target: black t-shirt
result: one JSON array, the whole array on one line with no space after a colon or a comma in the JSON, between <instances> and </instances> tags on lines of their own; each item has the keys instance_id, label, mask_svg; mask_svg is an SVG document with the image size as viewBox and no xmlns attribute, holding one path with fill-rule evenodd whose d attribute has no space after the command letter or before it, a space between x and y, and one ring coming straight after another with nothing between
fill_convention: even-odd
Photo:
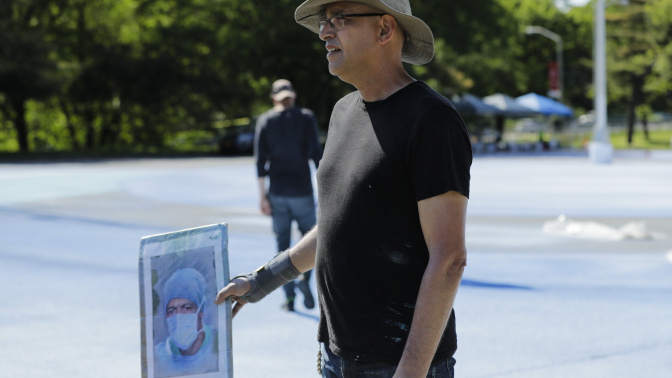
<instances>
[{"instance_id":1,"label":"black t-shirt","mask_svg":"<svg viewBox=\"0 0 672 378\"><path fill-rule=\"evenodd\" d=\"M317 173L319 209L316 273L321 311L318 340L329 344L332 351L341 357L364 361L398 363L408 336L421 281L430 257L420 224L417 202L450 191L457 191L468 197L472 153L466 127L451 103L422 82L414 82L380 102L364 102L358 91L347 95L334 106L324 155ZM435 357L436 361L450 357L456 350L455 318L452 312Z\"/></svg>"},{"instance_id":2,"label":"black t-shirt","mask_svg":"<svg viewBox=\"0 0 672 378\"><path fill-rule=\"evenodd\" d=\"M260 116L257 120L255 132L255 154L258 177L269 176L270 180L269 193L280 196L295 197L312 195L313 191L309 163L311 158L317 168L322 155L322 153L318 138L317 123L313 112L307 109L295 107L280 112L274 109L269 110Z\"/></svg>"}]
</instances>

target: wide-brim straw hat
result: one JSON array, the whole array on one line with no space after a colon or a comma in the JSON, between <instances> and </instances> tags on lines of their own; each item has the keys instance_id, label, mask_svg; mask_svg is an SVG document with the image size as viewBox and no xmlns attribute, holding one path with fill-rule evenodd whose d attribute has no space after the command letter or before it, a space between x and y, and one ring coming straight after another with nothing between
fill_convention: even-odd
<instances>
[{"instance_id":1,"label":"wide-brim straw hat","mask_svg":"<svg viewBox=\"0 0 672 378\"><path fill-rule=\"evenodd\" d=\"M413 64L421 65L427 63L432 60L434 53L434 39L430 27L419 18L412 16L410 5L408 0L357 0L353 2L369 5L378 9L385 13L393 16L401 26L405 33L407 38L402 49L402 61ZM307 0L296 9L295 14L295 20L301 25L318 34L319 34L319 22L323 15L323 10L326 5L331 3L340 2L333 0Z\"/></svg>"}]
</instances>

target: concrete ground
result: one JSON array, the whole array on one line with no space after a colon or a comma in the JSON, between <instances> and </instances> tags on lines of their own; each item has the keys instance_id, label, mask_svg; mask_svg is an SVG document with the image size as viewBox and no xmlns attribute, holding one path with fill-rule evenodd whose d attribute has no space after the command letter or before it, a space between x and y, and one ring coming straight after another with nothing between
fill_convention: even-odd
<instances>
[{"instance_id":1,"label":"concrete ground","mask_svg":"<svg viewBox=\"0 0 672 378\"><path fill-rule=\"evenodd\" d=\"M593 165L584 155L554 156L476 157L472 169L472 184L467 231L469 262L455 306L459 341L456 370L457 377L667 377L672 375L672 161L669 154L620 153L610 165ZM258 214L255 173L252 158L146 159L60 163L0 164L0 295L1 377L140 377L140 332L138 270L139 239L144 236L221 222L229 223L229 256L232 275L257 268L275 253L270 219ZM284 295L277 291L259 304L246 306L233 322L234 372L237 377L313 377L315 373L317 312L298 306L296 314L279 310ZM642 238L608 240L590 232L576 235L544 232L544 225L562 215L580 225L595 224L615 230L634 221L645 231Z\"/></svg>"}]
</instances>

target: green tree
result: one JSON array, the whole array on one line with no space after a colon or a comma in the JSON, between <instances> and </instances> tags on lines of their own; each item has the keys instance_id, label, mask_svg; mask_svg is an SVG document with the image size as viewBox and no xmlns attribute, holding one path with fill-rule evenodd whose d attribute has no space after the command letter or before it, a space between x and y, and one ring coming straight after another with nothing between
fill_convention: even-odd
<instances>
[{"instance_id":1,"label":"green tree","mask_svg":"<svg viewBox=\"0 0 672 378\"><path fill-rule=\"evenodd\" d=\"M644 86L644 92L650 95L647 98L649 104L655 104L661 109L668 109L672 108L672 77L672 0L655 0L645 5L644 10L648 14L651 25L652 38L657 42L651 45L655 50L655 60L651 74L646 78Z\"/></svg>"},{"instance_id":2,"label":"green tree","mask_svg":"<svg viewBox=\"0 0 672 378\"><path fill-rule=\"evenodd\" d=\"M608 9L607 17L608 33L608 43L607 47L610 97L624 105L627 111L628 144L631 144L636 120L636 108L647 101L647 97L653 93L665 93L670 87L669 61L670 38L672 31L670 24L670 2L658 0L631 0L627 2L614 2Z\"/></svg>"},{"instance_id":3,"label":"green tree","mask_svg":"<svg viewBox=\"0 0 672 378\"><path fill-rule=\"evenodd\" d=\"M428 82L433 88L446 95L458 94L468 91L480 95L490 94L501 83L510 83L516 80L509 74L514 71L505 62L513 55L510 49L505 48L509 37L515 33L503 15L508 11L496 0L471 1L459 0L422 0L413 2L413 12L430 26L435 38L435 57L427 66L409 66L410 71L417 77Z\"/></svg>"},{"instance_id":4,"label":"green tree","mask_svg":"<svg viewBox=\"0 0 672 378\"><path fill-rule=\"evenodd\" d=\"M0 113L5 124L12 124L22 152L48 143L57 149L157 151L178 134L189 130L203 130L214 133L213 120L253 116L269 108L268 90L272 81L281 77L291 79L299 93L298 104L315 110L322 128L326 127L333 104L353 87L328 74L324 45L317 35L296 24L293 17L298 1L222 0L6 0L0 6L0 32L4 38L0 48ZM589 108L592 77L592 6L575 8L567 13L560 12L551 0L413 0L413 13L431 25L436 41L436 56L427 66L408 66L410 72L447 96L468 91L480 96L501 92L516 96L530 91L544 93L548 90L547 63L556 58L553 42L542 37L524 34L525 26L537 24L563 36L565 101L575 106ZM623 101L628 73L637 71L638 64L646 60L651 68L641 81L642 93L654 110L670 90L670 0L639 0L645 22L621 23L620 29L634 29L644 24L648 52L627 53L620 66L612 64L614 80L609 84L612 101ZM612 34L611 45L617 47L634 40L623 34ZM618 22L636 22L614 4L610 14L621 17Z\"/></svg>"},{"instance_id":5,"label":"green tree","mask_svg":"<svg viewBox=\"0 0 672 378\"><path fill-rule=\"evenodd\" d=\"M515 1L503 1L502 4L506 4L511 19L510 23L515 25L515 35L510 38L511 44L516 48L514 57L511 58L515 65L516 74L519 78L517 85L508 91L511 94L518 95L528 92L534 92L545 96L549 89L548 62L557 61L555 42L541 35L524 33L527 26L540 26L562 37L563 61L563 101L583 107L592 106L584 98L592 80L592 27L592 13L578 8L571 9L567 14L558 9L553 0L517 0Z\"/></svg>"},{"instance_id":6,"label":"green tree","mask_svg":"<svg viewBox=\"0 0 672 378\"><path fill-rule=\"evenodd\" d=\"M53 22L53 13L49 2L24 0L5 0L0 6L0 34L4 40L0 44L0 92L4 94L4 101L0 105L5 118L11 121L16 131L17 139L20 151L25 152L29 151L29 130L26 118L26 104L29 99L41 100L59 92L61 79L56 63L50 57L54 52L55 46L44 38L49 24Z\"/></svg>"}]
</instances>

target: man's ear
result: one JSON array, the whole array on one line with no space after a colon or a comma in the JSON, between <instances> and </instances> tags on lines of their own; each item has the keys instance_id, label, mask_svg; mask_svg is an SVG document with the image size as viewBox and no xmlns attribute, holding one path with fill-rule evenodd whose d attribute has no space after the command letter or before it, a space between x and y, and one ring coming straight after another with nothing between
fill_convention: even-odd
<instances>
[{"instance_id":1,"label":"man's ear","mask_svg":"<svg viewBox=\"0 0 672 378\"><path fill-rule=\"evenodd\" d=\"M387 44L391 40L395 30L398 27L396 19L390 15L383 15L380 20L380 34L378 38L379 42L383 45Z\"/></svg>"}]
</instances>

